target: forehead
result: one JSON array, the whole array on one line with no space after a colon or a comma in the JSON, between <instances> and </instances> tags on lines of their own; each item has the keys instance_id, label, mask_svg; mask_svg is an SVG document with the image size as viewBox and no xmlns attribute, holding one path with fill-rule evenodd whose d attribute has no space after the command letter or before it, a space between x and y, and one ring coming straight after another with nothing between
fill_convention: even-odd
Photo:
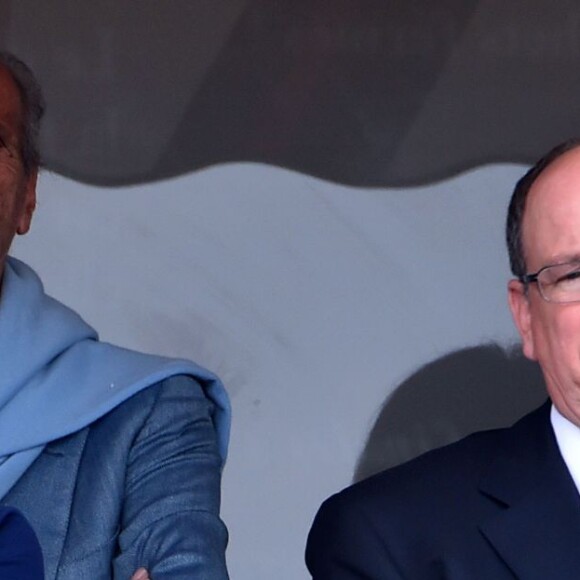
<instances>
[{"instance_id":1,"label":"forehead","mask_svg":"<svg viewBox=\"0 0 580 580\"><path fill-rule=\"evenodd\" d=\"M528 270L533 271L548 264L560 262L580 256L580 148L575 148L558 158L542 172L529 191L523 219L522 239Z\"/></svg>"},{"instance_id":2,"label":"forehead","mask_svg":"<svg viewBox=\"0 0 580 580\"><path fill-rule=\"evenodd\" d=\"M0 123L8 125L9 128L17 128L21 117L22 109L22 104L19 90L10 72L0 64Z\"/></svg>"}]
</instances>

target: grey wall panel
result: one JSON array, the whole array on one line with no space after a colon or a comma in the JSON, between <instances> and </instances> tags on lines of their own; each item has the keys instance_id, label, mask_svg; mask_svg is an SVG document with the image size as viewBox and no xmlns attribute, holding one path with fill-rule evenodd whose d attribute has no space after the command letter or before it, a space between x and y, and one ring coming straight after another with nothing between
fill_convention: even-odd
<instances>
[{"instance_id":1,"label":"grey wall panel","mask_svg":"<svg viewBox=\"0 0 580 580\"><path fill-rule=\"evenodd\" d=\"M101 331L102 337L134 348L192 358L221 374L232 396L234 418L230 456L224 478L224 517L232 534L228 554L232 578L294 580L307 577L301 558L306 534L317 507L326 496L349 484L360 470L373 470L482 426L508 422L543 397L535 370L503 353L516 339L506 302L507 259L503 245L503 221L510 190L524 168L517 166L490 166L429 187L400 190L350 188L263 165L235 163L148 186L102 190L47 173L41 178L39 205L31 234L18 240L16 253L39 269L49 291L76 308Z\"/></svg>"}]
</instances>

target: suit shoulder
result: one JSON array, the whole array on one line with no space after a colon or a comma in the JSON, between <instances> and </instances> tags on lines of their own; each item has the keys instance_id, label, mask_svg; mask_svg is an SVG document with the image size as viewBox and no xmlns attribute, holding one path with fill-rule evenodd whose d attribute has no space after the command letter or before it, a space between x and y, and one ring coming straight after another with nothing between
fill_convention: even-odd
<instances>
[{"instance_id":1,"label":"suit shoulder","mask_svg":"<svg viewBox=\"0 0 580 580\"><path fill-rule=\"evenodd\" d=\"M549 428L549 419L545 409L527 416L511 428L476 433L457 442L424 454L404 464L387 470L353 485L334 495L323 503L314 520L307 545L307 561L310 568L320 574L315 578L352 577L348 575L328 574L327 570L361 570L360 577L382 577L380 570L392 570L388 578L404 577L413 578L442 578L440 567L445 559L449 562L457 555L473 554L473 550L488 550L487 544L483 544L478 523L497 513L498 500L483 491L482 484L491 473L497 473L508 464L513 472L514 459L525 466L538 465L531 459ZM366 573L370 565L374 574ZM475 577L465 574L457 577Z\"/></svg>"},{"instance_id":2,"label":"suit shoulder","mask_svg":"<svg viewBox=\"0 0 580 580\"><path fill-rule=\"evenodd\" d=\"M94 428L103 423L108 424L119 421L132 423L136 421L141 422L158 406L165 400L173 400L177 397L186 400L208 402L200 383L191 376L183 375L175 375L162 380L147 387L134 394L92 424L90 428Z\"/></svg>"},{"instance_id":3,"label":"suit shoulder","mask_svg":"<svg viewBox=\"0 0 580 580\"><path fill-rule=\"evenodd\" d=\"M410 504L416 507L423 502L429 507L476 490L478 482L490 465L501 453L513 453L517 449L525 450L535 445L528 440L536 435L549 423L549 405L544 405L538 409L527 415L510 427L477 432L458 441L425 453L407 462L379 473L367 479L350 486L327 500L336 507L348 504L356 505L363 509L372 509L378 505L388 505L394 511Z\"/></svg>"},{"instance_id":4,"label":"suit shoulder","mask_svg":"<svg viewBox=\"0 0 580 580\"><path fill-rule=\"evenodd\" d=\"M340 492L337 496L346 496L352 501L361 501L377 496L384 498L385 494L408 495L418 491L426 492L425 482L429 480L431 489L435 492L439 486L449 486L454 480L459 481L475 480L480 477L482 471L488 464L497 446L505 436L505 430L501 429L476 433L454 443L427 452L409 461L381 472L351 486Z\"/></svg>"}]
</instances>

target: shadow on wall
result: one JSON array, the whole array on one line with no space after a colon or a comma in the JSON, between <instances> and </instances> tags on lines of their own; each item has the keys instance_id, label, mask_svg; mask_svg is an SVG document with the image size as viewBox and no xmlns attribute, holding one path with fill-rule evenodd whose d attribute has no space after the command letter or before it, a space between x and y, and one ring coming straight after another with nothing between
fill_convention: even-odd
<instances>
[{"instance_id":1,"label":"shadow on wall","mask_svg":"<svg viewBox=\"0 0 580 580\"><path fill-rule=\"evenodd\" d=\"M539 366L524 357L519 346L506 351L495 343L456 351L424 366L400 385L386 401L371 431L355 472L354 481L359 481L378 472L413 458L426 451L455 441L475 431L510 425L524 414L541 404L546 398L545 387Z\"/></svg>"}]
</instances>

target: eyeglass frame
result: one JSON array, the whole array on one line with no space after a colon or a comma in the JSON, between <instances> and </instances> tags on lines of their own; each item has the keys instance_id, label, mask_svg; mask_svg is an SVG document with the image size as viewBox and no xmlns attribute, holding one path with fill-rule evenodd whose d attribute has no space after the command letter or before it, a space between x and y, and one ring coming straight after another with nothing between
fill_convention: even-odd
<instances>
[{"instance_id":1,"label":"eyeglass frame","mask_svg":"<svg viewBox=\"0 0 580 580\"><path fill-rule=\"evenodd\" d=\"M578 264L580 267L580 259L569 260L569 261L551 264L541 267L536 273L527 273L519 278L520 282L524 285L526 291L530 284L536 283L541 297L546 302L552 304L568 304L580 302L580 294L578 299L563 302L548 299L544 293L542 284L539 280L539 277L543 271L554 267L574 264Z\"/></svg>"}]
</instances>

